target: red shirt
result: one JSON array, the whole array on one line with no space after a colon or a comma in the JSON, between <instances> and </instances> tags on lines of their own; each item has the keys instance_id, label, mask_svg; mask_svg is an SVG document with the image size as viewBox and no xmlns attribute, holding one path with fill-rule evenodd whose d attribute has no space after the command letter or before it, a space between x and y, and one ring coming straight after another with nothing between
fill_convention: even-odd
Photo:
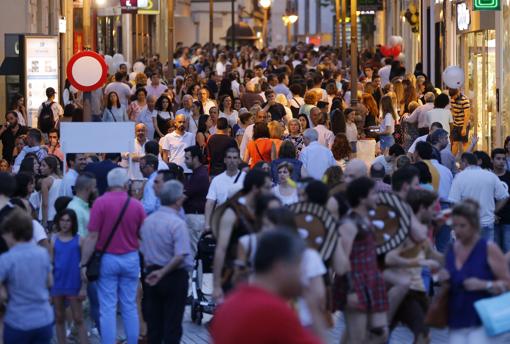
<instances>
[{"instance_id":1,"label":"red shirt","mask_svg":"<svg viewBox=\"0 0 510 344\"><path fill-rule=\"evenodd\" d=\"M243 285L231 294L215 313L211 328L211 335L215 344L275 344L279 343L284 344L313 344L321 342L302 327L296 314L281 298L261 288L249 285Z\"/></svg>"}]
</instances>

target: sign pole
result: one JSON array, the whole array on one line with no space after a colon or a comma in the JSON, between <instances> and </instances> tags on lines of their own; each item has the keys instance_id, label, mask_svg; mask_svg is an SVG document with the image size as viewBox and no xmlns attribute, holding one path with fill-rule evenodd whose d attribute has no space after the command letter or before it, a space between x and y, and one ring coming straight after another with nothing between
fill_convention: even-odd
<instances>
[{"instance_id":1,"label":"sign pole","mask_svg":"<svg viewBox=\"0 0 510 344\"><path fill-rule=\"evenodd\" d=\"M91 92L83 92L83 121L86 122L91 122L92 118L91 100L92 96L91 97Z\"/></svg>"}]
</instances>

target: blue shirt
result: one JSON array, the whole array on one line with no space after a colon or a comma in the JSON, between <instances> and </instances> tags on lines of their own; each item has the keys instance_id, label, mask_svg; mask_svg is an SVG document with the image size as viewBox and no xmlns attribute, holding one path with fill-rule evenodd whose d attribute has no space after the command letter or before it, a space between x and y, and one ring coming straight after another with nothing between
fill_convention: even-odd
<instances>
[{"instance_id":1,"label":"blue shirt","mask_svg":"<svg viewBox=\"0 0 510 344\"><path fill-rule=\"evenodd\" d=\"M49 255L47 250L31 242L17 244L8 251L0 256L0 280L7 288L9 297L4 322L15 329L26 331L50 325L54 320L54 313L49 301L48 277L51 270L51 264Z\"/></svg>"},{"instance_id":2,"label":"blue shirt","mask_svg":"<svg viewBox=\"0 0 510 344\"><path fill-rule=\"evenodd\" d=\"M144 191L142 200L142 204L147 215L152 213L157 210L160 206L160 200L156 195L153 187L155 179L157 175L157 171L154 171L149 177L147 182L144 187Z\"/></svg>"}]
</instances>

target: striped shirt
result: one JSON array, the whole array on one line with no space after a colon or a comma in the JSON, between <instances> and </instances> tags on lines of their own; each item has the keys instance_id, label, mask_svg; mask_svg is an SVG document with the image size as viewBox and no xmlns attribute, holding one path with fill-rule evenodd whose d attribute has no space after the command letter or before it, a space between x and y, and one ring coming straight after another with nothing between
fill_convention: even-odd
<instances>
[{"instance_id":1,"label":"striped shirt","mask_svg":"<svg viewBox=\"0 0 510 344\"><path fill-rule=\"evenodd\" d=\"M461 93L457 93L459 94L451 98L450 107L451 105L451 111L453 119L453 126L461 127L464 126L464 113L466 109L470 109L470 102L468 98Z\"/></svg>"}]
</instances>

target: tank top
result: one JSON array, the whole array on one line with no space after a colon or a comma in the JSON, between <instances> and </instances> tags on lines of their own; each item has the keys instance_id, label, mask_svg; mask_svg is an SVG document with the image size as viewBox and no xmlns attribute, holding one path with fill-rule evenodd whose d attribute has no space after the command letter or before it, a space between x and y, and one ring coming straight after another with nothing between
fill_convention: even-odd
<instances>
[{"instance_id":1,"label":"tank top","mask_svg":"<svg viewBox=\"0 0 510 344\"><path fill-rule=\"evenodd\" d=\"M70 241L66 242L61 241L56 235L54 246L54 266L53 270L54 282L51 293L53 295L77 296L81 287L80 264L81 256L79 243L80 235L75 235Z\"/></svg>"},{"instance_id":2,"label":"tank top","mask_svg":"<svg viewBox=\"0 0 510 344\"><path fill-rule=\"evenodd\" d=\"M52 177L53 182L49 190L48 197L48 212L47 221L53 221L54 218L56 214L55 205L54 207L55 202L59 196L59 192L60 186L62 179L53 177L54 176L50 176L51 179ZM39 220L43 221L42 220L42 204L39 210Z\"/></svg>"},{"instance_id":3,"label":"tank top","mask_svg":"<svg viewBox=\"0 0 510 344\"><path fill-rule=\"evenodd\" d=\"M491 296L487 291L468 291L464 289L463 284L464 280L471 277L476 277L480 279L490 281L494 280L494 276L488 263L487 254L487 241L481 237L473 248L463 265L458 271L455 265L455 253L451 244L446 256L446 268L450 275L450 288L448 298L448 324L451 329L457 329L481 326L481 321L474 307L474 302Z\"/></svg>"}]
</instances>

